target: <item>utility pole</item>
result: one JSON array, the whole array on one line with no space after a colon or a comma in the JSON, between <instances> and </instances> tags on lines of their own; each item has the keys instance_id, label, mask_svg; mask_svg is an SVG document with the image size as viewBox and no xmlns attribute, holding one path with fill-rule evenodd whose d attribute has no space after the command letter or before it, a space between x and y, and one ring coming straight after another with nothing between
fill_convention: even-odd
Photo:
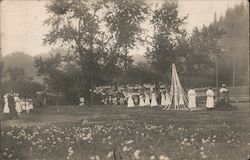
<instances>
[{"instance_id":1,"label":"utility pole","mask_svg":"<svg viewBox=\"0 0 250 160\"><path fill-rule=\"evenodd\" d=\"M218 61L218 57L216 57L216 81L217 95L217 101L219 97L219 70Z\"/></svg>"},{"instance_id":2,"label":"utility pole","mask_svg":"<svg viewBox=\"0 0 250 160\"><path fill-rule=\"evenodd\" d=\"M3 107L2 102L2 77L3 67L2 60L1 47L0 48L0 109Z\"/></svg>"},{"instance_id":3,"label":"utility pole","mask_svg":"<svg viewBox=\"0 0 250 160\"><path fill-rule=\"evenodd\" d=\"M2 103L2 74L4 65L2 63L2 50L1 46L2 42L1 44L1 37L0 39L0 110L3 106ZM1 15L0 17L0 24L1 22ZM0 34L1 32L1 26L0 28ZM1 11L1 6L0 8L0 13Z\"/></svg>"},{"instance_id":4,"label":"utility pole","mask_svg":"<svg viewBox=\"0 0 250 160\"><path fill-rule=\"evenodd\" d=\"M219 76L218 78L219 74L219 69L218 62L218 58L216 58L216 86L218 89L219 85Z\"/></svg>"},{"instance_id":5,"label":"utility pole","mask_svg":"<svg viewBox=\"0 0 250 160\"><path fill-rule=\"evenodd\" d=\"M232 87L235 87L235 58L233 56L233 74Z\"/></svg>"},{"instance_id":6,"label":"utility pole","mask_svg":"<svg viewBox=\"0 0 250 160\"><path fill-rule=\"evenodd\" d=\"M90 89L91 93L91 107L93 104L93 79L91 82L91 91Z\"/></svg>"}]
</instances>

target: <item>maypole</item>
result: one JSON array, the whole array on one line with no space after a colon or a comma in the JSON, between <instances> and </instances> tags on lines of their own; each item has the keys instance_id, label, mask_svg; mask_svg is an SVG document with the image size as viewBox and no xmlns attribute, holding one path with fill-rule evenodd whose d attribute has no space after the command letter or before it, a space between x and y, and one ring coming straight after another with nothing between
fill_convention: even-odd
<instances>
[{"instance_id":1,"label":"maypole","mask_svg":"<svg viewBox=\"0 0 250 160\"><path fill-rule=\"evenodd\" d=\"M174 62L172 65L172 73L171 84L170 95L171 105L168 106L163 109L164 110L174 109L175 110L184 110L188 109L188 100L185 92L182 86L177 73L176 68Z\"/></svg>"}]
</instances>

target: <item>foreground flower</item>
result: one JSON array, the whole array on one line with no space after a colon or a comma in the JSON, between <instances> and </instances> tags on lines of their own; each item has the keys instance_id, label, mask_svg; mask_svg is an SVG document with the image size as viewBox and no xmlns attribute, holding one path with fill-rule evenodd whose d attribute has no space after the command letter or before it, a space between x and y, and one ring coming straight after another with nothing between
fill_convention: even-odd
<instances>
[{"instance_id":1,"label":"foreground flower","mask_svg":"<svg viewBox=\"0 0 250 160\"><path fill-rule=\"evenodd\" d=\"M136 150L134 153L135 160L136 159L140 159L139 155L141 151L140 150Z\"/></svg>"},{"instance_id":2,"label":"foreground flower","mask_svg":"<svg viewBox=\"0 0 250 160\"><path fill-rule=\"evenodd\" d=\"M107 155L107 159L110 159L112 157L113 153L111 150Z\"/></svg>"},{"instance_id":3,"label":"foreground flower","mask_svg":"<svg viewBox=\"0 0 250 160\"><path fill-rule=\"evenodd\" d=\"M161 155L159 156L159 160L169 160L169 158L167 156Z\"/></svg>"}]
</instances>

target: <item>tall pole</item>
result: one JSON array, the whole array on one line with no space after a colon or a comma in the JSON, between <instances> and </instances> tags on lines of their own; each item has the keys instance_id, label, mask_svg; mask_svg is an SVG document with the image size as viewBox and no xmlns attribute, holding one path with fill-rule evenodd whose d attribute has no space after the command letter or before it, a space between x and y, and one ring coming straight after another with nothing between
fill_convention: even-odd
<instances>
[{"instance_id":1,"label":"tall pole","mask_svg":"<svg viewBox=\"0 0 250 160\"><path fill-rule=\"evenodd\" d=\"M219 85L219 73L218 75L219 70L218 61L218 57L216 60L216 86L218 89Z\"/></svg>"},{"instance_id":2,"label":"tall pole","mask_svg":"<svg viewBox=\"0 0 250 160\"><path fill-rule=\"evenodd\" d=\"M91 107L93 103L93 79L91 82Z\"/></svg>"},{"instance_id":3,"label":"tall pole","mask_svg":"<svg viewBox=\"0 0 250 160\"><path fill-rule=\"evenodd\" d=\"M233 56L233 74L232 87L235 87L235 60Z\"/></svg>"},{"instance_id":4,"label":"tall pole","mask_svg":"<svg viewBox=\"0 0 250 160\"><path fill-rule=\"evenodd\" d=\"M2 59L2 52L1 41L1 37L0 40L0 110L3 105L2 104L2 75L4 64L3 66ZM1 22L1 15L0 17L0 24ZM1 6L0 8L0 14L1 12ZM0 28L0 34L1 32L1 26Z\"/></svg>"},{"instance_id":5,"label":"tall pole","mask_svg":"<svg viewBox=\"0 0 250 160\"><path fill-rule=\"evenodd\" d=\"M216 57L216 81L217 95L217 101L219 97L219 70L218 61L218 57Z\"/></svg>"},{"instance_id":6,"label":"tall pole","mask_svg":"<svg viewBox=\"0 0 250 160\"><path fill-rule=\"evenodd\" d=\"M249 68L250 67L250 64L249 63L250 63L250 55L249 55L249 52L248 52L248 92L249 92L249 88L250 88L250 69ZM249 105L249 123L250 123L250 105ZM250 46L249 46L249 49L250 49ZM249 127L249 130L250 130L250 127ZM248 51L249 51L249 50ZM249 125L248 125L249 126Z\"/></svg>"}]
</instances>

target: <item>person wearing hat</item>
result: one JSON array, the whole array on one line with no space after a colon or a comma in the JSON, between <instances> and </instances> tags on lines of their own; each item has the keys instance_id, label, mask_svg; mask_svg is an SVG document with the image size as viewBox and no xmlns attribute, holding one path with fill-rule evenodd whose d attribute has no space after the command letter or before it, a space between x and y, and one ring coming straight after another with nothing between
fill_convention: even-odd
<instances>
[{"instance_id":1,"label":"person wearing hat","mask_svg":"<svg viewBox=\"0 0 250 160\"><path fill-rule=\"evenodd\" d=\"M222 84L222 89L221 87L220 92L222 103L227 104L228 102L228 89L227 89L225 84Z\"/></svg>"},{"instance_id":2,"label":"person wearing hat","mask_svg":"<svg viewBox=\"0 0 250 160\"><path fill-rule=\"evenodd\" d=\"M130 108L135 106L134 103L131 91L130 93L128 93L127 107L129 107Z\"/></svg>"},{"instance_id":3,"label":"person wearing hat","mask_svg":"<svg viewBox=\"0 0 250 160\"><path fill-rule=\"evenodd\" d=\"M19 94L18 93L14 93L14 94L15 108L17 112L18 115L20 115L22 111L21 102L20 97L19 99Z\"/></svg>"},{"instance_id":4,"label":"person wearing hat","mask_svg":"<svg viewBox=\"0 0 250 160\"><path fill-rule=\"evenodd\" d=\"M12 90L11 89L7 97L8 101L8 104L10 113L10 117L11 119L14 118L18 118L18 115L16 110L15 107L14 94Z\"/></svg>"},{"instance_id":5,"label":"person wearing hat","mask_svg":"<svg viewBox=\"0 0 250 160\"><path fill-rule=\"evenodd\" d=\"M213 98L214 94L214 91L213 93L212 87L209 87L207 91L206 92L207 98L206 102L206 106L207 110L210 110L214 108L214 96Z\"/></svg>"}]
</instances>

